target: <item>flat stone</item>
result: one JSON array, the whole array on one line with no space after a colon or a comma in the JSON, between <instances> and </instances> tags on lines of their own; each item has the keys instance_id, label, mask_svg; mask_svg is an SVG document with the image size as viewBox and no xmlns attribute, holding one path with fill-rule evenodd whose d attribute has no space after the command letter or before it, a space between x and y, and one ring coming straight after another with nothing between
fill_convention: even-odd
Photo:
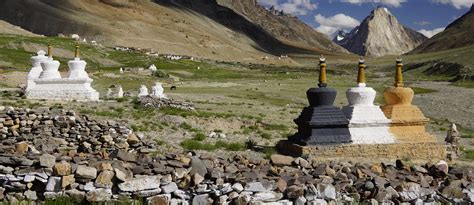
<instances>
[{"instance_id":1,"label":"flat stone","mask_svg":"<svg viewBox=\"0 0 474 205\"><path fill-rule=\"evenodd\" d=\"M258 192L260 193L256 193L252 196L253 200L257 201L270 202L274 202L279 200L283 198L283 194L282 193L270 192Z\"/></svg>"},{"instance_id":2,"label":"flat stone","mask_svg":"<svg viewBox=\"0 0 474 205\"><path fill-rule=\"evenodd\" d=\"M110 155L110 157L115 158L117 158L124 161L131 162L135 162L137 159L136 155L132 153L130 153L124 150L120 149L115 149Z\"/></svg>"},{"instance_id":3,"label":"flat stone","mask_svg":"<svg viewBox=\"0 0 474 205\"><path fill-rule=\"evenodd\" d=\"M56 175L59 176L63 176L70 175L72 171L72 168L70 164L64 161L57 163L53 166L53 170Z\"/></svg>"},{"instance_id":4,"label":"flat stone","mask_svg":"<svg viewBox=\"0 0 474 205\"><path fill-rule=\"evenodd\" d=\"M283 155L275 154L273 155L271 155L271 161L273 165L280 166L291 166L293 161L295 161L296 160L292 157Z\"/></svg>"},{"instance_id":5,"label":"flat stone","mask_svg":"<svg viewBox=\"0 0 474 205\"><path fill-rule=\"evenodd\" d=\"M95 179L97 176L97 169L93 167L83 166L84 165L79 165L76 170L75 175L76 173L77 178L88 179Z\"/></svg>"},{"instance_id":6,"label":"flat stone","mask_svg":"<svg viewBox=\"0 0 474 205\"><path fill-rule=\"evenodd\" d=\"M76 189L72 189L70 190L66 190L65 193L71 198L75 201L77 202L81 202L85 197L86 193L78 190Z\"/></svg>"},{"instance_id":7,"label":"flat stone","mask_svg":"<svg viewBox=\"0 0 474 205\"><path fill-rule=\"evenodd\" d=\"M19 142L15 144L15 147L16 153L23 155L25 155L28 151L28 144L25 142Z\"/></svg>"},{"instance_id":8,"label":"flat stone","mask_svg":"<svg viewBox=\"0 0 474 205\"><path fill-rule=\"evenodd\" d=\"M162 191L164 194L168 194L172 193L177 190L178 190L178 187L176 183L174 182L172 182L168 184L161 187Z\"/></svg>"},{"instance_id":9,"label":"flat stone","mask_svg":"<svg viewBox=\"0 0 474 205\"><path fill-rule=\"evenodd\" d=\"M247 183L245 187L245 191L252 192L264 192L268 191L262 184L261 182L249 182L251 183Z\"/></svg>"},{"instance_id":10,"label":"flat stone","mask_svg":"<svg viewBox=\"0 0 474 205\"><path fill-rule=\"evenodd\" d=\"M61 187L64 189L68 187L74 183L75 181L74 175L69 175L67 176L63 176L61 182Z\"/></svg>"},{"instance_id":11,"label":"flat stone","mask_svg":"<svg viewBox=\"0 0 474 205\"><path fill-rule=\"evenodd\" d=\"M236 184L232 185L232 189L238 193L242 192L244 190L244 186L243 188L242 184L238 183L234 183Z\"/></svg>"},{"instance_id":12,"label":"flat stone","mask_svg":"<svg viewBox=\"0 0 474 205\"><path fill-rule=\"evenodd\" d=\"M121 167L114 167L115 175L120 181L124 182L133 178L133 172L128 169Z\"/></svg>"},{"instance_id":13,"label":"flat stone","mask_svg":"<svg viewBox=\"0 0 474 205\"><path fill-rule=\"evenodd\" d=\"M105 188L109 189L112 188L113 184L112 180L114 176L114 172L113 171L105 170L101 172L96 179L94 185L99 188Z\"/></svg>"},{"instance_id":14,"label":"flat stone","mask_svg":"<svg viewBox=\"0 0 474 205\"><path fill-rule=\"evenodd\" d=\"M193 157L191 161L191 169L190 174L192 175L196 173L197 173L202 176L206 176L207 172L207 169L204 163L197 157Z\"/></svg>"},{"instance_id":15,"label":"flat stone","mask_svg":"<svg viewBox=\"0 0 474 205\"><path fill-rule=\"evenodd\" d=\"M161 194L163 195L159 195L147 198L148 205L169 205L170 203L171 198L171 194Z\"/></svg>"},{"instance_id":16,"label":"flat stone","mask_svg":"<svg viewBox=\"0 0 474 205\"><path fill-rule=\"evenodd\" d=\"M108 189L101 188L90 191L86 195L86 197L87 201L92 202L101 202L108 201L110 200L112 196L112 192L111 189Z\"/></svg>"},{"instance_id":17,"label":"flat stone","mask_svg":"<svg viewBox=\"0 0 474 205\"><path fill-rule=\"evenodd\" d=\"M198 195L194 197L192 201L192 205L206 205L210 204L209 201L209 195L207 194L201 194L203 195Z\"/></svg>"},{"instance_id":18,"label":"flat stone","mask_svg":"<svg viewBox=\"0 0 474 205\"><path fill-rule=\"evenodd\" d=\"M51 168L56 164L56 157L52 155L48 154L44 154L42 155L41 155L39 159L40 165L40 166L44 167Z\"/></svg>"},{"instance_id":19,"label":"flat stone","mask_svg":"<svg viewBox=\"0 0 474 205\"><path fill-rule=\"evenodd\" d=\"M288 198L292 199L296 199L304 195L304 191L303 187L297 185L293 185L287 188L289 189L286 190Z\"/></svg>"},{"instance_id":20,"label":"flat stone","mask_svg":"<svg viewBox=\"0 0 474 205\"><path fill-rule=\"evenodd\" d=\"M147 176L145 177L135 178L122 183L118 185L118 186L121 191L128 192L136 192L145 190L149 190L156 189L160 188L160 177L154 176Z\"/></svg>"},{"instance_id":21,"label":"flat stone","mask_svg":"<svg viewBox=\"0 0 474 205\"><path fill-rule=\"evenodd\" d=\"M26 198L27 199L32 201L36 201L38 199L36 191L28 190L23 193Z\"/></svg>"}]
</instances>

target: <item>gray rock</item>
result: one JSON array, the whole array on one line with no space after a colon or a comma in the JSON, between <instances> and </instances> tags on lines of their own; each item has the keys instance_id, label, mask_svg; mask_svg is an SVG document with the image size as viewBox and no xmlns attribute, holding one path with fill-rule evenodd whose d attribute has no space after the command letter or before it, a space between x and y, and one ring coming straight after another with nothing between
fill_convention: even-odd
<instances>
[{"instance_id":1,"label":"gray rock","mask_svg":"<svg viewBox=\"0 0 474 205\"><path fill-rule=\"evenodd\" d=\"M249 182L251 183L247 183L244 190L250 192L264 192L269 191L261 184L263 183L257 182Z\"/></svg>"},{"instance_id":2,"label":"gray rock","mask_svg":"<svg viewBox=\"0 0 474 205\"><path fill-rule=\"evenodd\" d=\"M279 200L283 198L283 194L282 193L270 192L259 192L257 193L256 193L252 196L252 200L255 201L272 202L278 201Z\"/></svg>"},{"instance_id":3,"label":"gray rock","mask_svg":"<svg viewBox=\"0 0 474 205\"><path fill-rule=\"evenodd\" d=\"M136 196L141 197L148 197L152 196L157 195L163 191L159 188L155 189L149 190L143 190L135 193Z\"/></svg>"},{"instance_id":4,"label":"gray rock","mask_svg":"<svg viewBox=\"0 0 474 205\"><path fill-rule=\"evenodd\" d=\"M191 170L189 174L192 175L196 173L197 173L202 176L206 176L207 172L207 169L204 163L197 157L193 157L191 161Z\"/></svg>"},{"instance_id":5,"label":"gray rock","mask_svg":"<svg viewBox=\"0 0 474 205\"><path fill-rule=\"evenodd\" d=\"M162 194L164 195L159 195L147 198L148 204L149 205L166 205L170 204L171 196L171 194Z\"/></svg>"},{"instance_id":6,"label":"gray rock","mask_svg":"<svg viewBox=\"0 0 474 205\"><path fill-rule=\"evenodd\" d=\"M305 205L307 201L305 197L302 196L302 197L297 198L295 202L295 205Z\"/></svg>"},{"instance_id":7,"label":"gray rock","mask_svg":"<svg viewBox=\"0 0 474 205\"><path fill-rule=\"evenodd\" d=\"M174 182L172 182L168 184L161 187L162 191L164 194L168 194L172 193L177 190L178 190L178 187L176 183Z\"/></svg>"},{"instance_id":8,"label":"gray rock","mask_svg":"<svg viewBox=\"0 0 474 205\"><path fill-rule=\"evenodd\" d=\"M44 154L42 155L41 155L39 159L40 163L40 166L44 167L51 168L56 164L56 157L52 155L48 154Z\"/></svg>"},{"instance_id":9,"label":"gray rock","mask_svg":"<svg viewBox=\"0 0 474 205\"><path fill-rule=\"evenodd\" d=\"M336 190L334 186L330 184L322 186L321 192L324 198L327 199L331 200L335 200L337 195Z\"/></svg>"},{"instance_id":10,"label":"gray rock","mask_svg":"<svg viewBox=\"0 0 474 205\"><path fill-rule=\"evenodd\" d=\"M244 190L244 186L243 188L242 184L238 183L234 183L236 184L232 185L232 189L238 193L242 192Z\"/></svg>"},{"instance_id":11,"label":"gray rock","mask_svg":"<svg viewBox=\"0 0 474 205\"><path fill-rule=\"evenodd\" d=\"M133 178L133 172L128 169L121 167L114 167L115 175L117 178L118 179L123 182L129 180Z\"/></svg>"},{"instance_id":12,"label":"gray rock","mask_svg":"<svg viewBox=\"0 0 474 205\"><path fill-rule=\"evenodd\" d=\"M11 173L15 170L11 167L5 166L0 165L0 173L3 174L13 174Z\"/></svg>"},{"instance_id":13,"label":"gray rock","mask_svg":"<svg viewBox=\"0 0 474 205\"><path fill-rule=\"evenodd\" d=\"M46 192L57 192L61 190L61 177L49 177L46 187Z\"/></svg>"},{"instance_id":14,"label":"gray rock","mask_svg":"<svg viewBox=\"0 0 474 205\"><path fill-rule=\"evenodd\" d=\"M70 190L66 190L65 193L71 198L75 200L73 201L80 202L85 198L86 193L78 190L76 189L72 189Z\"/></svg>"},{"instance_id":15,"label":"gray rock","mask_svg":"<svg viewBox=\"0 0 474 205\"><path fill-rule=\"evenodd\" d=\"M38 199L36 191L26 190L28 191L26 191L23 193L26 198L27 199L33 201L34 201Z\"/></svg>"},{"instance_id":16,"label":"gray rock","mask_svg":"<svg viewBox=\"0 0 474 205\"><path fill-rule=\"evenodd\" d=\"M292 157L283 155L275 154L273 155L271 155L271 161L273 165L280 166L288 166L292 165L292 163L295 159Z\"/></svg>"},{"instance_id":17,"label":"gray rock","mask_svg":"<svg viewBox=\"0 0 474 205\"><path fill-rule=\"evenodd\" d=\"M97 176L97 169L93 167L90 167L79 165L76 170L76 174L75 172L77 178L88 179L95 179Z\"/></svg>"},{"instance_id":18,"label":"gray rock","mask_svg":"<svg viewBox=\"0 0 474 205\"><path fill-rule=\"evenodd\" d=\"M100 189L96 189L87 193L86 196L87 201L92 202L103 202L108 201L110 200L112 196L112 192L111 189L98 188Z\"/></svg>"},{"instance_id":19,"label":"gray rock","mask_svg":"<svg viewBox=\"0 0 474 205\"><path fill-rule=\"evenodd\" d=\"M192 205L206 205L210 204L209 201L209 195L207 194L201 194L203 195L198 195L194 197L192 201Z\"/></svg>"},{"instance_id":20,"label":"gray rock","mask_svg":"<svg viewBox=\"0 0 474 205\"><path fill-rule=\"evenodd\" d=\"M147 176L145 177L135 178L122 183L118 185L118 186L121 191L128 192L135 192L147 190L158 189L160 188L160 178L156 176ZM173 192L171 191L172 192L167 192L169 193ZM177 185L176 188L177 190Z\"/></svg>"},{"instance_id":21,"label":"gray rock","mask_svg":"<svg viewBox=\"0 0 474 205\"><path fill-rule=\"evenodd\" d=\"M317 199L313 200L309 202L307 202L307 205L327 205L328 203L323 199Z\"/></svg>"}]
</instances>

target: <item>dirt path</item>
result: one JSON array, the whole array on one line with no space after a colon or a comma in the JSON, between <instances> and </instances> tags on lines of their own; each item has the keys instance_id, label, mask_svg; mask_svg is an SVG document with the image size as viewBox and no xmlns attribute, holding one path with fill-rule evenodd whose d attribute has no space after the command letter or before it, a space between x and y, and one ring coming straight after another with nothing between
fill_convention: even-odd
<instances>
[{"instance_id":1,"label":"dirt path","mask_svg":"<svg viewBox=\"0 0 474 205\"><path fill-rule=\"evenodd\" d=\"M474 130L474 89L452 86L450 86L448 82L434 82L426 81L417 83L411 86L438 90L439 92L415 95L413 103L421 108L424 113L429 117L442 120L445 119L460 125L467 129Z\"/></svg>"}]
</instances>

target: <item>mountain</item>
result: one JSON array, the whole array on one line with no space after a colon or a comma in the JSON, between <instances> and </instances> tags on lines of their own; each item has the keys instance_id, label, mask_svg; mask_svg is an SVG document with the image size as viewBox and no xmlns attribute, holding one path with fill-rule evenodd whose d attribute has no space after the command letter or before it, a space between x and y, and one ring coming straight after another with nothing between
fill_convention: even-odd
<instances>
[{"instance_id":1,"label":"mountain","mask_svg":"<svg viewBox=\"0 0 474 205\"><path fill-rule=\"evenodd\" d=\"M372 11L370 15L364 19L362 23L351 31L342 41L336 42L337 43L351 52L365 56L399 55L410 51L427 39L424 35L408 28L398 22L397 18L390 13L387 8L379 7Z\"/></svg>"},{"instance_id":2,"label":"mountain","mask_svg":"<svg viewBox=\"0 0 474 205\"><path fill-rule=\"evenodd\" d=\"M12 25L7 22L0 20L0 34L5 34L18 35L35 37L39 36L23 29L17 26Z\"/></svg>"},{"instance_id":3,"label":"mountain","mask_svg":"<svg viewBox=\"0 0 474 205\"><path fill-rule=\"evenodd\" d=\"M414 49L411 53L418 53L438 51L443 50L462 47L472 45L474 45L474 40L473 36L474 32L474 3L470 10L465 14L447 26L444 31L437 34Z\"/></svg>"},{"instance_id":4,"label":"mountain","mask_svg":"<svg viewBox=\"0 0 474 205\"><path fill-rule=\"evenodd\" d=\"M21 27L31 32L48 36L79 34L82 37L109 46L120 46L149 48L163 54L179 54L221 60L254 62L261 61L264 56L271 54L276 55L298 53L323 53L346 52L343 48L333 43L322 34L314 30L296 18L286 15L276 15L257 4L256 0L229 1L213 0L64 0L1 0L0 5L0 19Z\"/></svg>"},{"instance_id":5,"label":"mountain","mask_svg":"<svg viewBox=\"0 0 474 205\"><path fill-rule=\"evenodd\" d=\"M338 43L342 41L347 37L348 37L348 33L346 31L342 30L338 30L335 34L333 38L333 42L334 42Z\"/></svg>"}]
</instances>

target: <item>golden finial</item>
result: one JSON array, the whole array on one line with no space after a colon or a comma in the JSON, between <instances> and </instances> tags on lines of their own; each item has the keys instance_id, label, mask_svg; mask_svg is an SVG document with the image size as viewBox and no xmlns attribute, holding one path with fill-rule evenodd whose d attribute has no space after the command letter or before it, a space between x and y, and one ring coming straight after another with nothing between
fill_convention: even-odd
<instances>
[{"instance_id":1,"label":"golden finial","mask_svg":"<svg viewBox=\"0 0 474 205\"><path fill-rule=\"evenodd\" d=\"M326 68L327 66L325 57L322 55L321 54L319 61L320 71L319 78L319 82L318 86L321 87L326 87L327 85Z\"/></svg>"},{"instance_id":2,"label":"golden finial","mask_svg":"<svg viewBox=\"0 0 474 205\"><path fill-rule=\"evenodd\" d=\"M359 62L359 68L358 72L357 83L360 84L366 83L365 74L365 67L366 69L365 61L363 57L360 57Z\"/></svg>"},{"instance_id":3,"label":"golden finial","mask_svg":"<svg viewBox=\"0 0 474 205\"><path fill-rule=\"evenodd\" d=\"M79 45L76 45L75 48L75 58L79 58L80 53L79 49Z\"/></svg>"},{"instance_id":4,"label":"golden finial","mask_svg":"<svg viewBox=\"0 0 474 205\"><path fill-rule=\"evenodd\" d=\"M404 85L403 80L402 67L403 69L402 59L400 55L396 60L396 69L395 78L395 82L394 86L397 87L403 87Z\"/></svg>"},{"instance_id":5,"label":"golden finial","mask_svg":"<svg viewBox=\"0 0 474 205\"><path fill-rule=\"evenodd\" d=\"M51 58L52 58L52 47L50 43L48 46L48 57Z\"/></svg>"}]
</instances>

